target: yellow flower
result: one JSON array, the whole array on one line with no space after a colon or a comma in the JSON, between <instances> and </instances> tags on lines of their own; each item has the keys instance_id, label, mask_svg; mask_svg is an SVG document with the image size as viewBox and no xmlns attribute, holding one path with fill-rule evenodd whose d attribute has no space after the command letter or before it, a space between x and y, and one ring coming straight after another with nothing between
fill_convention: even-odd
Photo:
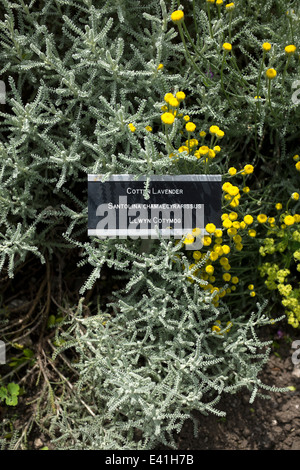
<instances>
[{"instance_id":1,"label":"yellow flower","mask_svg":"<svg viewBox=\"0 0 300 470\"><path fill-rule=\"evenodd\" d=\"M223 0L216 0L216 5L222 5L223 4Z\"/></svg>"},{"instance_id":2,"label":"yellow flower","mask_svg":"<svg viewBox=\"0 0 300 470\"><path fill-rule=\"evenodd\" d=\"M231 236L229 237L236 235L237 231L237 229L233 227L229 227L231 228L228 228L227 232L228 236Z\"/></svg>"},{"instance_id":3,"label":"yellow flower","mask_svg":"<svg viewBox=\"0 0 300 470\"><path fill-rule=\"evenodd\" d=\"M200 134L200 137L204 138L206 136L206 132L204 131L200 131L199 136Z\"/></svg>"},{"instance_id":4,"label":"yellow flower","mask_svg":"<svg viewBox=\"0 0 300 470\"><path fill-rule=\"evenodd\" d=\"M274 79L276 77L277 73L275 69L273 68L269 68L266 72L266 74L267 78L272 79Z\"/></svg>"},{"instance_id":5,"label":"yellow flower","mask_svg":"<svg viewBox=\"0 0 300 470\"><path fill-rule=\"evenodd\" d=\"M184 238L183 243L187 245L193 243L194 241L194 236L193 238L192 234L186 234L188 235Z\"/></svg>"},{"instance_id":6,"label":"yellow flower","mask_svg":"<svg viewBox=\"0 0 300 470\"><path fill-rule=\"evenodd\" d=\"M292 199L297 201L299 198L299 193L295 192L293 193L292 193L291 197Z\"/></svg>"},{"instance_id":7,"label":"yellow flower","mask_svg":"<svg viewBox=\"0 0 300 470\"><path fill-rule=\"evenodd\" d=\"M218 333L222 330L221 329L219 326L215 325L212 327L212 331Z\"/></svg>"},{"instance_id":8,"label":"yellow flower","mask_svg":"<svg viewBox=\"0 0 300 470\"><path fill-rule=\"evenodd\" d=\"M229 219L232 221L234 221L238 218L238 214L235 212L231 212L229 215Z\"/></svg>"},{"instance_id":9,"label":"yellow flower","mask_svg":"<svg viewBox=\"0 0 300 470\"><path fill-rule=\"evenodd\" d=\"M234 176L237 172L236 168L232 167L230 167L228 171L228 173L232 176Z\"/></svg>"},{"instance_id":10,"label":"yellow flower","mask_svg":"<svg viewBox=\"0 0 300 470\"><path fill-rule=\"evenodd\" d=\"M184 100L186 96L184 92L183 91L179 91L176 93L176 97L178 101L182 101Z\"/></svg>"},{"instance_id":11,"label":"yellow flower","mask_svg":"<svg viewBox=\"0 0 300 470\"><path fill-rule=\"evenodd\" d=\"M253 229L249 229L248 232L249 236L254 237L256 236L256 231Z\"/></svg>"},{"instance_id":12,"label":"yellow flower","mask_svg":"<svg viewBox=\"0 0 300 470\"><path fill-rule=\"evenodd\" d=\"M169 102L170 106L175 107L179 106L179 100L178 102L177 98L173 97L171 97L168 102Z\"/></svg>"},{"instance_id":13,"label":"yellow flower","mask_svg":"<svg viewBox=\"0 0 300 470\"><path fill-rule=\"evenodd\" d=\"M159 70L163 69L164 65L161 63L160 63L157 68L157 70Z\"/></svg>"},{"instance_id":14,"label":"yellow flower","mask_svg":"<svg viewBox=\"0 0 300 470\"><path fill-rule=\"evenodd\" d=\"M203 156L208 154L209 150L210 150L208 146L201 146L199 149L199 154Z\"/></svg>"},{"instance_id":15,"label":"yellow flower","mask_svg":"<svg viewBox=\"0 0 300 470\"><path fill-rule=\"evenodd\" d=\"M204 246L208 246L210 245L212 241L211 237L205 235L202 240Z\"/></svg>"},{"instance_id":16,"label":"yellow flower","mask_svg":"<svg viewBox=\"0 0 300 470\"><path fill-rule=\"evenodd\" d=\"M188 132L192 132L196 129L196 125L192 122L188 122L185 127Z\"/></svg>"},{"instance_id":17,"label":"yellow flower","mask_svg":"<svg viewBox=\"0 0 300 470\"><path fill-rule=\"evenodd\" d=\"M213 127L212 125L209 129L209 131L211 134L215 134L220 130L218 126L213 125Z\"/></svg>"},{"instance_id":18,"label":"yellow flower","mask_svg":"<svg viewBox=\"0 0 300 470\"><path fill-rule=\"evenodd\" d=\"M148 125L148 126L145 127L145 129L149 132L153 131L152 130L152 127Z\"/></svg>"},{"instance_id":19,"label":"yellow flower","mask_svg":"<svg viewBox=\"0 0 300 470\"><path fill-rule=\"evenodd\" d=\"M216 226L212 223L208 223L205 228L208 233L214 233L216 229Z\"/></svg>"},{"instance_id":20,"label":"yellow flower","mask_svg":"<svg viewBox=\"0 0 300 470\"><path fill-rule=\"evenodd\" d=\"M215 237L222 237L222 230L218 229L216 229L214 233Z\"/></svg>"},{"instance_id":21,"label":"yellow flower","mask_svg":"<svg viewBox=\"0 0 300 470\"><path fill-rule=\"evenodd\" d=\"M197 261L201 259L202 255L200 251L194 251L193 254L193 258Z\"/></svg>"},{"instance_id":22,"label":"yellow flower","mask_svg":"<svg viewBox=\"0 0 300 470\"><path fill-rule=\"evenodd\" d=\"M265 223L267 220L267 215L263 214L259 214L257 217L257 221L260 223Z\"/></svg>"},{"instance_id":23,"label":"yellow flower","mask_svg":"<svg viewBox=\"0 0 300 470\"><path fill-rule=\"evenodd\" d=\"M282 204L281 203L277 203L275 206L276 210L281 210L282 208Z\"/></svg>"},{"instance_id":24,"label":"yellow flower","mask_svg":"<svg viewBox=\"0 0 300 470\"><path fill-rule=\"evenodd\" d=\"M253 173L254 169L254 167L252 165L248 164L249 165L245 165L243 170L245 170L243 171L247 174L249 174Z\"/></svg>"},{"instance_id":25,"label":"yellow flower","mask_svg":"<svg viewBox=\"0 0 300 470\"><path fill-rule=\"evenodd\" d=\"M295 53L296 49L296 46L294 45L289 45L285 47L285 51L287 54L291 54Z\"/></svg>"},{"instance_id":26,"label":"yellow flower","mask_svg":"<svg viewBox=\"0 0 300 470\"><path fill-rule=\"evenodd\" d=\"M284 219L284 223L287 225L293 225L295 222L295 220L293 216L288 215L288 217L287 215Z\"/></svg>"},{"instance_id":27,"label":"yellow flower","mask_svg":"<svg viewBox=\"0 0 300 470\"><path fill-rule=\"evenodd\" d=\"M214 146L213 150L217 153L219 153L221 151L221 147L219 146Z\"/></svg>"},{"instance_id":28,"label":"yellow flower","mask_svg":"<svg viewBox=\"0 0 300 470\"><path fill-rule=\"evenodd\" d=\"M234 9L235 7L235 6L233 2L230 3L226 5L226 10L230 10L229 11Z\"/></svg>"},{"instance_id":29,"label":"yellow flower","mask_svg":"<svg viewBox=\"0 0 300 470\"><path fill-rule=\"evenodd\" d=\"M170 102L168 101L172 98L174 98L174 97L172 93L166 93L164 97L164 102L165 100L168 104Z\"/></svg>"},{"instance_id":30,"label":"yellow flower","mask_svg":"<svg viewBox=\"0 0 300 470\"><path fill-rule=\"evenodd\" d=\"M223 280L227 282L230 281L231 277L231 274L229 273L224 273L222 277L223 277Z\"/></svg>"},{"instance_id":31,"label":"yellow flower","mask_svg":"<svg viewBox=\"0 0 300 470\"><path fill-rule=\"evenodd\" d=\"M215 261L217 260L219 255L215 252L213 250L210 254L209 259L210 257L211 261Z\"/></svg>"},{"instance_id":32,"label":"yellow flower","mask_svg":"<svg viewBox=\"0 0 300 470\"><path fill-rule=\"evenodd\" d=\"M230 250L230 247L229 246L225 244L226 245L222 245L222 248L223 254L229 254Z\"/></svg>"},{"instance_id":33,"label":"yellow flower","mask_svg":"<svg viewBox=\"0 0 300 470\"><path fill-rule=\"evenodd\" d=\"M186 122L190 120L190 117L187 115L186 114L183 118Z\"/></svg>"},{"instance_id":34,"label":"yellow flower","mask_svg":"<svg viewBox=\"0 0 300 470\"><path fill-rule=\"evenodd\" d=\"M255 285L252 284L248 285L248 289L251 290L255 289L254 288L254 286Z\"/></svg>"},{"instance_id":35,"label":"yellow flower","mask_svg":"<svg viewBox=\"0 0 300 470\"><path fill-rule=\"evenodd\" d=\"M232 221L228 218L226 218L223 222L223 227L224 227L228 229L228 228L232 227Z\"/></svg>"},{"instance_id":36,"label":"yellow flower","mask_svg":"<svg viewBox=\"0 0 300 470\"><path fill-rule=\"evenodd\" d=\"M255 297L256 295L255 291L251 291L250 294L251 297Z\"/></svg>"},{"instance_id":37,"label":"yellow flower","mask_svg":"<svg viewBox=\"0 0 300 470\"><path fill-rule=\"evenodd\" d=\"M242 189L244 193L249 193L250 192L250 188L248 186L244 186L246 187L242 187L244 188Z\"/></svg>"},{"instance_id":38,"label":"yellow flower","mask_svg":"<svg viewBox=\"0 0 300 470\"><path fill-rule=\"evenodd\" d=\"M208 274L212 275L214 271L214 267L211 265L207 265L205 269L205 270L207 273Z\"/></svg>"},{"instance_id":39,"label":"yellow flower","mask_svg":"<svg viewBox=\"0 0 300 470\"><path fill-rule=\"evenodd\" d=\"M245 223L248 225L252 224L253 222L253 217L250 215L246 215L244 218Z\"/></svg>"},{"instance_id":40,"label":"yellow flower","mask_svg":"<svg viewBox=\"0 0 300 470\"><path fill-rule=\"evenodd\" d=\"M175 119L174 115L171 113L168 112L164 113L161 117L161 119L164 124L168 124L169 125L173 124L173 123Z\"/></svg>"},{"instance_id":41,"label":"yellow flower","mask_svg":"<svg viewBox=\"0 0 300 470\"><path fill-rule=\"evenodd\" d=\"M233 284L237 284L239 282L239 278L237 276L233 276L231 280Z\"/></svg>"},{"instance_id":42,"label":"yellow flower","mask_svg":"<svg viewBox=\"0 0 300 470\"><path fill-rule=\"evenodd\" d=\"M232 49L232 45L229 43L224 43L223 46L222 45L224 51L226 52L230 52Z\"/></svg>"},{"instance_id":43,"label":"yellow flower","mask_svg":"<svg viewBox=\"0 0 300 470\"><path fill-rule=\"evenodd\" d=\"M129 123L128 126L131 131L131 132L135 132L136 128L132 123Z\"/></svg>"},{"instance_id":44,"label":"yellow flower","mask_svg":"<svg viewBox=\"0 0 300 470\"><path fill-rule=\"evenodd\" d=\"M295 166L298 171L300 171L300 161L298 161Z\"/></svg>"},{"instance_id":45,"label":"yellow flower","mask_svg":"<svg viewBox=\"0 0 300 470\"><path fill-rule=\"evenodd\" d=\"M298 162L300 158L299 155L294 155L293 158L293 160L297 162L297 160Z\"/></svg>"},{"instance_id":46,"label":"yellow flower","mask_svg":"<svg viewBox=\"0 0 300 470\"><path fill-rule=\"evenodd\" d=\"M181 24L184 19L184 14L182 10L175 10L171 15L171 20L176 24Z\"/></svg>"},{"instance_id":47,"label":"yellow flower","mask_svg":"<svg viewBox=\"0 0 300 470\"><path fill-rule=\"evenodd\" d=\"M208 3L214 3L216 1L214 0L207 0Z\"/></svg>"},{"instance_id":48,"label":"yellow flower","mask_svg":"<svg viewBox=\"0 0 300 470\"><path fill-rule=\"evenodd\" d=\"M272 47L270 43L266 42L264 42L262 46L263 50L267 52L272 48L270 47Z\"/></svg>"},{"instance_id":49,"label":"yellow flower","mask_svg":"<svg viewBox=\"0 0 300 470\"><path fill-rule=\"evenodd\" d=\"M225 134L224 131L223 131L219 129L216 133L216 136L218 139L222 139L223 138Z\"/></svg>"}]
</instances>

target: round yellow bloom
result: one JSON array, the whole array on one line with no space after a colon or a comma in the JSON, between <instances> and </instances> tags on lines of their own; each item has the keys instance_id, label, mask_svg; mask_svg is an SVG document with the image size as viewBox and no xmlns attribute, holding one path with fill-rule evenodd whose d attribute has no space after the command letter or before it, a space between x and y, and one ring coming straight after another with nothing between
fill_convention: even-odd
<instances>
[{"instance_id":1,"label":"round yellow bloom","mask_svg":"<svg viewBox=\"0 0 300 470\"><path fill-rule=\"evenodd\" d=\"M274 79L277 75L277 73L275 69L273 68L269 68L266 72L266 74L267 78L272 79Z\"/></svg>"},{"instance_id":2,"label":"round yellow bloom","mask_svg":"<svg viewBox=\"0 0 300 470\"><path fill-rule=\"evenodd\" d=\"M297 160L298 162L300 158L299 155L294 155L293 158L293 160L297 162Z\"/></svg>"},{"instance_id":3,"label":"round yellow bloom","mask_svg":"<svg viewBox=\"0 0 300 470\"><path fill-rule=\"evenodd\" d=\"M174 95L171 93L166 93L164 97L164 102L165 100L168 104L170 102L168 101L172 98L174 98Z\"/></svg>"},{"instance_id":4,"label":"round yellow bloom","mask_svg":"<svg viewBox=\"0 0 300 470\"><path fill-rule=\"evenodd\" d=\"M228 218L226 218L223 222L223 226L228 229L228 228L232 227L232 221Z\"/></svg>"},{"instance_id":5,"label":"round yellow bloom","mask_svg":"<svg viewBox=\"0 0 300 470\"><path fill-rule=\"evenodd\" d=\"M296 46L294 45L289 45L285 47L285 51L287 54L291 54L295 53L296 49Z\"/></svg>"},{"instance_id":6,"label":"round yellow bloom","mask_svg":"<svg viewBox=\"0 0 300 470\"><path fill-rule=\"evenodd\" d=\"M183 118L187 123L190 119L191 118L187 115L186 114Z\"/></svg>"},{"instance_id":7,"label":"round yellow bloom","mask_svg":"<svg viewBox=\"0 0 300 470\"><path fill-rule=\"evenodd\" d=\"M255 297L256 295L255 291L251 291L250 294L251 297Z\"/></svg>"},{"instance_id":8,"label":"round yellow bloom","mask_svg":"<svg viewBox=\"0 0 300 470\"><path fill-rule=\"evenodd\" d=\"M220 130L218 126L212 125L211 127L210 125L209 131L211 134L215 134Z\"/></svg>"},{"instance_id":9,"label":"round yellow bloom","mask_svg":"<svg viewBox=\"0 0 300 470\"><path fill-rule=\"evenodd\" d=\"M188 245L189 244L193 243L194 241L194 236L193 238L192 234L186 234L188 235L184 238L183 243Z\"/></svg>"},{"instance_id":10,"label":"round yellow bloom","mask_svg":"<svg viewBox=\"0 0 300 470\"><path fill-rule=\"evenodd\" d=\"M208 223L205 228L208 233L214 233L216 229L216 226L212 223Z\"/></svg>"},{"instance_id":11,"label":"round yellow bloom","mask_svg":"<svg viewBox=\"0 0 300 470\"><path fill-rule=\"evenodd\" d=\"M233 284L237 284L239 282L239 278L237 276L233 276L231 280Z\"/></svg>"},{"instance_id":12,"label":"round yellow bloom","mask_svg":"<svg viewBox=\"0 0 300 470\"><path fill-rule=\"evenodd\" d=\"M248 232L249 236L254 237L256 236L256 230L252 229L249 229Z\"/></svg>"},{"instance_id":13,"label":"round yellow bloom","mask_svg":"<svg viewBox=\"0 0 300 470\"><path fill-rule=\"evenodd\" d=\"M264 42L262 46L263 50L267 52L272 48L270 47L272 47L270 43L266 42Z\"/></svg>"},{"instance_id":14,"label":"round yellow bloom","mask_svg":"<svg viewBox=\"0 0 300 470\"><path fill-rule=\"evenodd\" d=\"M185 127L188 132L192 132L196 129L196 125L192 122L188 122Z\"/></svg>"},{"instance_id":15,"label":"round yellow bloom","mask_svg":"<svg viewBox=\"0 0 300 470\"><path fill-rule=\"evenodd\" d=\"M131 132L135 132L136 128L132 123L129 123L128 126L131 131Z\"/></svg>"},{"instance_id":16,"label":"round yellow bloom","mask_svg":"<svg viewBox=\"0 0 300 470\"><path fill-rule=\"evenodd\" d=\"M229 215L229 219L232 221L234 221L238 218L238 214L235 212L231 212Z\"/></svg>"},{"instance_id":17,"label":"round yellow bloom","mask_svg":"<svg viewBox=\"0 0 300 470\"><path fill-rule=\"evenodd\" d=\"M204 131L200 131L199 136L200 134L200 137L204 138L206 136L206 132Z\"/></svg>"},{"instance_id":18,"label":"round yellow bloom","mask_svg":"<svg viewBox=\"0 0 300 470\"><path fill-rule=\"evenodd\" d=\"M164 65L161 63L160 63L157 68L157 70L159 70L163 69Z\"/></svg>"},{"instance_id":19,"label":"round yellow bloom","mask_svg":"<svg viewBox=\"0 0 300 470\"><path fill-rule=\"evenodd\" d=\"M247 164L249 165L245 165L243 170L245 170L243 171L247 174L249 174L253 173L254 169L253 165Z\"/></svg>"},{"instance_id":20,"label":"round yellow bloom","mask_svg":"<svg viewBox=\"0 0 300 470\"><path fill-rule=\"evenodd\" d=\"M248 225L252 224L253 222L253 217L250 215L246 215L244 218L245 223Z\"/></svg>"},{"instance_id":21,"label":"round yellow bloom","mask_svg":"<svg viewBox=\"0 0 300 470\"><path fill-rule=\"evenodd\" d=\"M224 51L226 52L230 52L232 49L232 45L229 43L224 43L223 46L222 45Z\"/></svg>"},{"instance_id":22,"label":"round yellow bloom","mask_svg":"<svg viewBox=\"0 0 300 470\"><path fill-rule=\"evenodd\" d=\"M275 206L276 210L281 210L282 208L282 204L281 203L277 203Z\"/></svg>"},{"instance_id":23,"label":"round yellow bloom","mask_svg":"<svg viewBox=\"0 0 300 470\"><path fill-rule=\"evenodd\" d=\"M209 150L210 150L208 146L201 146L199 149L199 154L203 156L208 154Z\"/></svg>"},{"instance_id":24,"label":"round yellow bloom","mask_svg":"<svg viewBox=\"0 0 300 470\"><path fill-rule=\"evenodd\" d=\"M214 271L214 267L211 265L207 265L205 269L205 270L207 273L208 274L212 275Z\"/></svg>"},{"instance_id":25,"label":"round yellow bloom","mask_svg":"<svg viewBox=\"0 0 300 470\"><path fill-rule=\"evenodd\" d=\"M295 166L298 171L300 171L300 161L298 162L297 162Z\"/></svg>"},{"instance_id":26,"label":"round yellow bloom","mask_svg":"<svg viewBox=\"0 0 300 470\"><path fill-rule=\"evenodd\" d=\"M196 261L200 260L202 256L201 252L197 250L198 251L194 251L193 253L193 257Z\"/></svg>"},{"instance_id":27,"label":"round yellow bloom","mask_svg":"<svg viewBox=\"0 0 300 470\"><path fill-rule=\"evenodd\" d=\"M176 24L181 24L184 19L184 14L182 10L175 10L171 15L171 20Z\"/></svg>"},{"instance_id":28,"label":"round yellow bloom","mask_svg":"<svg viewBox=\"0 0 300 470\"><path fill-rule=\"evenodd\" d=\"M221 329L219 326L215 325L212 327L212 331L218 333L222 330Z\"/></svg>"},{"instance_id":29,"label":"round yellow bloom","mask_svg":"<svg viewBox=\"0 0 300 470\"><path fill-rule=\"evenodd\" d=\"M183 91L179 91L176 93L176 97L178 101L182 101L184 100L186 96L184 92Z\"/></svg>"},{"instance_id":30,"label":"round yellow bloom","mask_svg":"<svg viewBox=\"0 0 300 470\"><path fill-rule=\"evenodd\" d=\"M211 252L209 257L211 261L215 261L217 260L219 255L215 252L213 251Z\"/></svg>"},{"instance_id":31,"label":"round yellow bloom","mask_svg":"<svg viewBox=\"0 0 300 470\"><path fill-rule=\"evenodd\" d=\"M288 217L287 215L284 219L284 223L287 225L293 225L295 222L295 220L293 216L288 215Z\"/></svg>"},{"instance_id":32,"label":"round yellow bloom","mask_svg":"<svg viewBox=\"0 0 300 470\"><path fill-rule=\"evenodd\" d=\"M213 150L217 153L219 153L221 151L221 147L219 146L214 146Z\"/></svg>"},{"instance_id":33,"label":"round yellow bloom","mask_svg":"<svg viewBox=\"0 0 300 470\"><path fill-rule=\"evenodd\" d=\"M224 131L223 131L219 129L216 133L216 136L218 139L222 139L223 138L225 134Z\"/></svg>"},{"instance_id":34,"label":"round yellow bloom","mask_svg":"<svg viewBox=\"0 0 300 470\"><path fill-rule=\"evenodd\" d=\"M293 193L292 193L291 197L292 199L297 201L299 198L299 193L295 192Z\"/></svg>"},{"instance_id":35,"label":"round yellow bloom","mask_svg":"<svg viewBox=\"0 0 300 470\"><path fill-rule=\"evenodd\" d=\"M254 286L255 285L252 284L248 285L248 289L251 290L255 289L254 288Z\"/></svg>"},{"instance_id":36,"label":"round yellow bloom","mask_svg":"<svg viewBox=\"0 0 300 470\"><path fill-rule=\"evenodd\" d=\"M214 233L215 237L219 238L222 237L222 230L220 229L216 229Z\"/></svg>"},{"instance_id":37,"label":"round yellow bloom","mask_svg":"<svg viewBox=\"0 0 300 470\"><path fill-rule=\"evenodd\" d=\"M148 125L148 126L145 127L145 128L148 132L152 132L152 127Z\"/></svg>"},{"instance_id":38,"label":"round yellow bloom","mask_svg":"<svg viewBox=\"0 0 300 470\"><path fill-rule=\"evenodd\" d=\"M231 277L231 274L229 273L224 273L222 277L223 277L223 280L227 282L230 281Z\"/></svg>"},{"instance_id":39,"label":"round yellow bloom","mask_svg":"<svg viewBox=\"0 0 300 470\"><path fill-rule=\"evenodd\" d=\"M263 214L259 214L257 217L257 221L260 223L264 223L266 222L268 217L266 216L268 215Z\"/></svg>"},{"instance_id":40,"label":"round yellow bloom","mask_svg":"<svg viewBox=\"0 0 300 470\"><path fill-rule=\"evenodd\" d=\"M208 246L210 245L212 241L211 237L205 235L202 240L204 246Z\"/></svg>"},{"instance_id":41,"label":"round yellow bloom","mask_svg":"<svg viewBox=\"0 0 300 470\"><path fill-rule=\"evenodd\" d=\"M223 0L216 0L216 5L222 5L223 4Z\"/></svg>"},{"instance_id":42,"label":"round yellow bloom","mask_svg":"<svg viewBox=\"0 0 300 470\"><path fill-rule=\"evenodd\" d=\"M226 10L229 11L234 9L235 8L235 4L232 2L226 5Z\"/></svg>"},{"instance_id":43,"label":"round yellow bloom","mask_svg":"<svg viewBox=\"0 0 300 470\"><path fill-rule=\"evenodd\" d=\"M169 102L170 106L174 107L178 107L179 105L179 100L178 102L177 98L173 97L171 97L168 102Z\"/></svg>"},{"instance_id":44,"label":"round yellow bloom","mask_svg":"<svg viewBox=\"0 0 300 470\"><path fill-rule=\"evenodd\" d=\"M245 193L249 193L250 192L250 188L248 186L244 186L246 187L243 187L242 191Z\"/></svg>"},{"instance_id":45,"label":"round yellow bloom","mask_svg":"<svg viewBox=\"0 0 300 470\"><path fill-rule=\"evenodd\" d=\"M174 123L175 118L173 114L168 112L164 113L161 117L162 122L165 124L166 124L170 125Z\"/></svg>"},{"instance_id":46,"label":"round yellow bloom","mask_svg":"<svg viewBox=\"0 0 300 470\"><path fill-rule=\"evenodd\" d=\"M225 245L222 245L223 254L229 254L230 250L230 249L229 245L223 244Z\"/></svg>"},{"instance_id":47,"label":"round yellow bloom","mask_svg":"<svg viewBox=\"0 0 300 470\"><path fill-rule=\"evenodd\" d=\"M236 168L232 167L231 166L228 170L228 173L232 176L234 176L237 172Z\"/></svg>"}]
</instances>

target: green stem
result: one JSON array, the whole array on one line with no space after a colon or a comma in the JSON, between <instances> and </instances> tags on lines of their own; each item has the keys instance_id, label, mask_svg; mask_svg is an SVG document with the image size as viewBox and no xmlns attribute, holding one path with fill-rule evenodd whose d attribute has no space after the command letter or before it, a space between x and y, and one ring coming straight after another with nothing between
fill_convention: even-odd
<instances>
[{"instance_id":1,"label":"green stem","mask_svg":"<svg viewBox=\"0 0 300 470\"><path fill-rule=\"evenodd\" d=\"M270 97L271 91L271 81L272 80L268 79L268 100L270 108L272 111L272 106Z\"/></svg>"},{"instance_id":2,"label":"green stem","mask_svg":"<svg viewBox=\"0 0 300 470\"><path fill-rule=\"evenodd\" d=\"M290 57L292 56L288 55L287 61L283 72L281 86L281 99L283 99L283 89L285 78L286 73L289 65L290 59Z\"/></svg>"},{"instance_id":3,"label":"green stem","mask_svg":"<svg viewBox=\"0 0 300 470\"><path fill-rule=\"evenodd\" d=\"M257 88L257 97L259 97L259 93L260 85L262 70L264 65L265 57L265 51L263 51L263 55L260 68L259 73Z\"/></svg>"},{"instance_id":4,"label":"green stem","mask_svg":"<svg viewBox=\"0 0 300 470\"><path fill-rule=\"evenodd\" d=\"M208 3L207 2L208 17L209 21L209 25L210 35L211 39L213 39L212 29L211 20L210 8L210 4Z\"/></svg>"},{"instance_id":5,"label":"green stem","mask_svg":"<svg viewBox=\"0 0 300 470\"><path fill-rule=\"evenodd\" d=\"M204 74L198 67L195 63L188 50L187 47L182 29L181 24L178 24L178 27L182 42L184 46L185 51L186 59L188 62L190 60L193 65L195 69L205 80L203 80L205 86L209 87L210 85L206 82L207 78Z\"/></svg>"}]
</instances>

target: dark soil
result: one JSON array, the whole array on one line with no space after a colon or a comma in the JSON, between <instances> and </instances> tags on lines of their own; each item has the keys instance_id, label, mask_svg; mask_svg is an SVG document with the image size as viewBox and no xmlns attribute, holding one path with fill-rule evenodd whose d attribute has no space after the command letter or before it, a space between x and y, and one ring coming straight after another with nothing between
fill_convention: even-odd
<instances>
[{"instance_id":1,"label":"dark soil","mask_svg":"<svg viewBox=\"0 0 300 470\"><path fill-rule=\"evenodd\" d=\"M196 439L193 434L193 424L191 420L187 421L183 427L178 437L178 449L187 450L300 450L300 365L293 364L292 357L297 349L292 349L292 342L300 339L300 331L284 326L289 331L279 338L275 331L272 336L274 340L273 351L268 362L260 375L262 382L269 385L279 387L286 387L293 386L297 390L284 393L267 393L271 399L256 398L253 404L249 403L250 394L243 392L233 395L225 395L218 405L218 409L226 411L226 419L213 415L206 416L195 414L199 421L199 434ZM283 333L279 329L280 337Z\"/></svg>"}]
</instances>

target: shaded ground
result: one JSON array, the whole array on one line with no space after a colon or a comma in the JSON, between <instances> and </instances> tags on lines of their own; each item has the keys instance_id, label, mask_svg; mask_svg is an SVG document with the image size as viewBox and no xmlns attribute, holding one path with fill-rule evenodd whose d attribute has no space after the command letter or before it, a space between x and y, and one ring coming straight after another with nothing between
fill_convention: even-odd
<instances>
[{"instance_id":1,"label":"shaded ground","mask_svg":"<svg viewBox=\"0 0 300 470\"><path fill-rule=\"evenodd\" d=\"M272 353L260 376L263 383L279 387L293 386L295 390L285 393L270 393L270 400L256 399L253 404L249 404L250 395L244 392L234 395L223 396L217 408L226 412L226 418L220 418L214 415L204 416L198 414L199 422L199 435L195 438L193 434L193 423L188 419L177 438L178 449L185 450L300 450L300 365L293 365L292 356L295 351L292 347L293 341L300 340L300 329L292 329L285 320L279 325L264 331L264 339L273 340ZM28 266L26 273L30 280L30 290L22 269L14 283L6 284L3 290L7 304L10 308L9 323L11 329L6 330L9 338L33 350L36 361L33 367L26 367L16 371L11 380L20 380L27 392L19 398L19 404L12 409L0 403L0 422L6 420L5 433L10 434L10 422L19 432L20 449L36 450L45 447L52 448L47 432L37 426L35 420L41 406L44 416L53 412L49 384L59 392L63 377L64 369L60 366L60 370L53 368L54 364L49 359L51 355L50 340L53 340L54 331L48 328L46 321L50 314L57 314L57 307L63 304L61 292L67 293L75 305L78 300L75 295L72 299L72 293L78 291L82 280L76 268L70 273L68 282L61 265L54 266L52 273L34 264ZM102 276L97 289L86 296L92 300L102 290L102 301L108 300L103 295L104 285L107 293L118 287L114 285L114 281L108 276ZM86 314L91 314L97 308L91 303L86 309ZM3 374L10 373L10 367L4 366ZM31 307L30 314L24 314L28 309L27 301ZM11 305L18 300L20 305ZM60 307L62 314L66 308ZM21 350L13 353L21 355ZM25 282L24 295L22 282ZM36 283L35 279L39 279L41 283ZM39 287L44 285L44 292ZM5 439L11 440L8 434ZM300 360L300 345L298 357ZM68 376L68 366L65 374ZM72 290L68 288L71 284Z\"/></svg>"},{"instance_id":2,"label":"shaded ground","mask_svg":"<svg viewBox=\"0 0 300 470\"><path fill-rule=\"evenodd\" d=\"M191 421L186 422L178 438L178 449L186 450L300 450L300 365L294 365L292 361L292 355L296 350L291 348L291 342L300 338L300 332L291 328L287 328L288 332L281 338L274 334L274 351L260 376L264 383L281 387L294 386L297 390L286 393L269 393L271 398L267 400L256 398L253 404L249 404L250 394L241 393L224 397L217 408L226 412L226 418L220 418L214 415L204 416L196 414L200 421L199 430L199 437L195 438L193 434L193 425Z\"/></svg>"}]
</instances>

